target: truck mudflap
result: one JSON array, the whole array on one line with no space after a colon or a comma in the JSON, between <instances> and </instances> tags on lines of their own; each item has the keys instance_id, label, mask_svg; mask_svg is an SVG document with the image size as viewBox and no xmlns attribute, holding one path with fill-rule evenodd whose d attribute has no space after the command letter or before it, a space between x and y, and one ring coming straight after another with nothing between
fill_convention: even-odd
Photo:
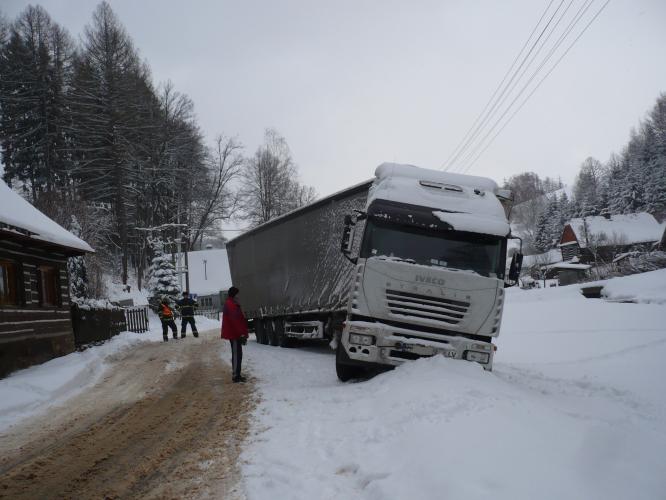
<instances>
[{"instance_id":1,"label":"truck mudflap","mask_svg":"<svg viewBox=\"0 0 666 500\"><path fill-rule=\"evenodd\" d=\"M410 360L439 355L454 359L465 360L479 363L487 370L491 370L495 347L492 343L475 340L460 336L437 335L437 340L422 338L415 338L421 333L411 330L405 330L380 323L358 322L352 321L346 323L342 338L342 342L351 360L373 364L379 364L396 366ZM423 331L422 336L433 336ZM409 332L409 336L403 332Z\"/></svg>"}]
</instances>

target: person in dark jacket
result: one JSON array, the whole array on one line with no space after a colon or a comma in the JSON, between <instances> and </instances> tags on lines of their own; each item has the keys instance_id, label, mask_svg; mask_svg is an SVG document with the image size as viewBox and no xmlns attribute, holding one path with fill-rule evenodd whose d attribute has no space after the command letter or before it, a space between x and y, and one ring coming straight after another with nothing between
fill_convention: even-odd
<instances>
[{"instance_id":1,"label":"person in dark jacket","mask_svg":"<svg viewBox=\"0 0 666 500\"><path fill-rule=\"evenodd\" d=\"M177 308L181 315L182 320L181 323L181 338L185 338L186 334L187 324L190 323L194 337L198 337L198 331L195 322L194 315L198 305L196 301L190 297L189 292L185 291L182 294L183 298L177 302Z\"/></svg>"},{"instance_id":2,"label":"person in dark jacket","mask_svg":"<svg viewBox=\"0 0 666 500\"><path fill-rule=\"evenodd\" d=\"M228 296L223 307L223 313L221 334L221 338L229 340L231 344L232 360L232 380L234 383L241 382L245 382L245 378L241 376L242 350L242 346L246 343L248 335L247 321L237 300L239 289L232 286L228 291Z\"/></svg>"},{"instance_id":3,"label":"person in dark jacket","mask_svg":"<svg viewBox=\"0 0 666 500\"><path fill-rule=\"evenodd\" d=\"M158 311L158 315L161 321L164 341L168 341L168 328L171 328L173 335L173 339L178 339L177 328L174 319L174 313L172 308L170 307L168 297L163 297L159 305Z\"/></svg>"}]
</instances>

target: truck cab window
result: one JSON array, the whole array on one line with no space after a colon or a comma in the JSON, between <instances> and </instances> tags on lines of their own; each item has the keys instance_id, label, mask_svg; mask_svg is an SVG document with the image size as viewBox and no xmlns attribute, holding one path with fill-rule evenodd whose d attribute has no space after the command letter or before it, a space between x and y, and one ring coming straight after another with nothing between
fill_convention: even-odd
<instances>
[{"instance_id":1,"label":"truck cab window","mask_svg":"<svg viewBox=\"0 0 666 500\"><path fill-rule=\"evenodd\" d=\"M367 223L361 250L361 257L381 256L398 259L422 265L442 267L466 271L471 271L483 276L503 278L504 264L501 259L502 249L502 238L492 236L462 232L429 231L418 227L402 226L372 220Z\"/></svg>"},{"instance_id":2,"label":"truck cab window","mask_svg":"<svg viewBox=\"0 0 666 500\"><path fill-rule=\"evenodd\" d=\"M18 292L17 271L17 267L14 262L6 260L0 260L0 305L18 305Z\"/></svg>"}]
</instances>

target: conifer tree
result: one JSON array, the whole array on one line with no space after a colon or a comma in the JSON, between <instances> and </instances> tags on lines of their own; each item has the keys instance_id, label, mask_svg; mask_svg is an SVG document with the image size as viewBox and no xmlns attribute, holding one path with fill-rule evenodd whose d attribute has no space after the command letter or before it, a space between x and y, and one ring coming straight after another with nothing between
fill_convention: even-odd
<instances>
[{"instance_id":1,"label":"conifer tree","mask_svg":"<svg viewBox=\"0 0 666 500\"><path fill-rule=\"evenodd\" d=\"M148 273L149 277L148 285L149 295L149 302L153 307L157 307L161 299L165 297L169 298L172 303L176 301L180 293L180 288L175 268L168 255L166 255L162 249L160 242L153 244L154 254Z\"/></svg>"},{"instance_id":2,"label":"conifer tree","mask_svg":"<svg viewBox=\"0 0 666 500\"><path fill-rule=\"evenodd\" d=\"M88 283L87 270L84 256L77 256L75 257L70 257L67 262L67 267L69 278L69 287L71 300L76 303L86 299L88 295ZM80 236L82 229L76 217L72 214L70 228L70 232L76 236Z\"/></svg>"}]
</instances>

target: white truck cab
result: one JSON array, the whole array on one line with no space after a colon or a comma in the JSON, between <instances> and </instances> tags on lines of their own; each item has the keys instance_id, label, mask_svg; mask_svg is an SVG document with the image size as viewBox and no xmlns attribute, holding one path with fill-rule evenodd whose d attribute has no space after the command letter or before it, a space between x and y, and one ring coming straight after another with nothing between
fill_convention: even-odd
<instances>
[{"instance_id":1,"label":"white truck cab","mask_svg":"<svg viewBox=\"0 0 666 500\"><path fill-rule=\"evenodd\" d=\"M492 179L435 171L412 166L385 163L377 167L364 212L347 217L341 249L356 266L345 321L337 351L336 364L339 379L344 380L357 376L363 367L394 366L406 361L436 354L479 363L487 370L491 370L495 348L491 340L499 335L504 299L506 250L510 229L505 209L510 193L500 189Z\"/></svg>"}]
</instances>

